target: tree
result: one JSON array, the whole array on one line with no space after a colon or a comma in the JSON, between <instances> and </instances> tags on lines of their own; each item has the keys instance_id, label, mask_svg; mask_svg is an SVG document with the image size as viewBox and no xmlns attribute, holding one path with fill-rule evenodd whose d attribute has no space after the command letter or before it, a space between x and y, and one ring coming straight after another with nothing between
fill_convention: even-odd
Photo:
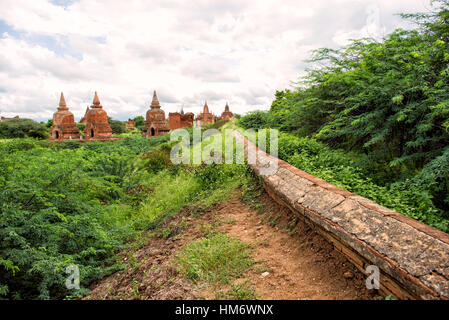
<instances>
[{"instance_id":1,"label":"tree","mask_svg":"<svg viewBox=\"0 0 449 320\"><path fill-rule=\"evenodd\" d=\"M49 136L48 130L45 124L41 124L37 122L30 119L12 119L0 122L0 136L6 138L18 138L31 137L41 139L47 139Z\"/></svg>"},{"instance_id":2,"label":"tree","mask_svg":"<svg viewBox=\"0 0 449 320\"><path fill-rule=\"evenodd\" d=\"M335 148L342 148L370 159L362 165L375 174L375 179L386 184L412 178L416 186L424 186L432 196L436 206L449 211L449 126L449 0L432 1L434 13L401 15L418 23L415 30L396 30L380 41L369 39L354 40L347 46L336 49L323 48L315 51L309 62L311 66L294 91L278 91L268 114L250 114L239 121L243 125L253 127L271 127L318 139Z\"/></svg>"},{"instance_id":3,"label":"tree","mask_svg":"<svg viewBox=\"0 0 449 320\"><path fill-rule=\"evenodd\" d=\"M139 128L137 129L142 130L144 126L145 122L145 118L142 116L137 116L132 120L134 120L136 128Z\"/></svg>"},{"instance_id":4,"label":"tree","mask_svg":"<svg viewBox=\"0 0 449 320\"><path fill-rule=\"evenodd\" d=\"M81 136L84 136L84 129L86 126L86 124L82 123L76 123L76 125L78 129Z\"/></svg>"},{"instance_id":5,"label":"tree","mask_svg":"<svg viewBox=\"0 0 449 320\"><path fill-rule=\"evenodd\" d=\"M108 117L108 121L111 128L114 134L119 134L124 133L127 131L126 128L124 121L114 120L112 118Z\"/></svg>"}]
</instances>

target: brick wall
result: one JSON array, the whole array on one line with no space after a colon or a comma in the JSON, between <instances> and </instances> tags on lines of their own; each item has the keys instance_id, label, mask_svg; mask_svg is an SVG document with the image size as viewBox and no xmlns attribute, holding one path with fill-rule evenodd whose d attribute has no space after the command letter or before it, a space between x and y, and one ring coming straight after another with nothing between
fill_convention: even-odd
<instances>
[{"instance_id":1,"label":"brick wall","mask_svg":"<svg viewBox=\"0 0 449 320\"><path fill-rule=\"evenodd\" d=\"M265 159L278 162L278 171L272 175L260 175L263 161L250 165L255 173L261 177L265 189L274 200L288 207L301 219L310 225L333 244L336 250L341 251L364 274L368 265L376 265L381 270L380 289L384 295L391 294L400 299L449 299L449 235L377 204L369 200L339 188L296 168L281 160L273 157L258 149L239 134L235 133L237 140L244 143L247 154L256 152Z\"/></svg>"}]
</instances>

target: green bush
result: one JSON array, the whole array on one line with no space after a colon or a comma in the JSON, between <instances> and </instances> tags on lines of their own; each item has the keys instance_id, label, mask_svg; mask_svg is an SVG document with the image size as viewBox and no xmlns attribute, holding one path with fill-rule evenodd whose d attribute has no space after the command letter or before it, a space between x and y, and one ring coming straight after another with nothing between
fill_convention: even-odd
<instances>
[{"instance_id":1,"label":"green bush","mask_svg":"<svg viewBox=\"0 0 449 320\"><path fill-rule=\"evenodd\" d=\"M182 207L194 204L203 209L228 198L232 190L246 183L249 174L247 165L217 166L218 176L212 170L200 167L195 169L179 167L174 171L167 157L170 145L168 135L149 139L138 137L130 137L114 142L91 142L79 143L72 141L60 143L30 139L12 139L0 143L0 295L7 299L59 299L69 296L81 296L91 282L121 267L116 258L115 254L143 231L158 227L167 219L177 214ZM66 289L65 284L66 277L65 268L75 264L80 268L81 290L75 291ZM150 152L158 148L158 152Z\"/></svg>"},{"instance_id":2,"label":"green bush","mask_svg":"<svg viewBox=\"0 0 449 320\"><path fill-rule=\"evenodd\" d=\"M258 129L265 128L269 127L268 114L267 112L261 111L254 111L249 113L240 119L238 122L239 125L246 129Z\"/></svg>"},{"instance_id":3,"label":"green bush","mask_svg":"<svg viewBox=\"0 0 449 320\"><path fill-rule=\"evenodd\" d=\"M117 120L114 120L109 117L108 116L108 121L114 135L115 134L119 134L126 133L127 131L126 127L125 122Z\"/></svg>"},{"instance_id":4,"label":"green bush","mask_svg":"<svg viewBox=\"0 0 449 320\"><path fill-rule=\"evenodd\" d=\"M28 137L40 139L47 139L49 136L48 130L46 126L30 119L12 119L0 122L0 137L7 138L23 138Z\"/></svg>"},{"instance_id":5,"label":"green bush","mask_svg":"<svg viewBox=\"0 0 449 320\"><path fill-rule=\"evenodd\" d=\"M375 182L376 174L368 171L360 163L367 160L363 158L353 156L342 150L334 150L322 143L310 138L299 138L290 134L280 132L278 143L279 157L296 167L346 190L365 197L385 206L443 231L449 233L449 213L442 210L435 206L432 195L429 191L429 186L422 183L420 176L398 182L379 184Z\"/></svg>"},{"instance_id":6,"label":"green bush","mask_svg":"<svg viewBox=\"0 0 449 320\"><path fill-rule=\"evenodd\" d=\"M137 116L132 120L134 120L136 128L140 130L142 130L145 124L145 118L142 116Z\"/></svg>"},{"instance_id":7,"label":"green bush","mask_svg":"<svg viewBox=\"0 0 449 320\"><path fill-rule=\"evenodd\" d=\"M354 40L347 46L335 49L323 48L316 50L310 60L311 65L295 90L277 91L269 112L258 111L250 113L240 120L239 124L245 128L276 128L294 135L280 139L279 155L291 163L323 178L443 230L448 230L449 212L449 56L449 0L430 1L434 9L425 14L407 14L402 16L417 23L414 30L397 29L380 41L369 39ZM326 143L326 146L317 144L316 140ZM294 137L303 137L307 140L299 140Z\"/></svg>"},{"instance_id":8,"label":"green bush","mask_svg":"<svg viewBox=\"0 0 449 320\"><path fill-rule=\"evenodd\" d=\"M80 136L84 136L84 130L86 126L86 124L82 123L76 123L76 125L79 131L80 135Z\"/></svg>"},{"instance_id":9,"label":"green bush","mask_svg":"<svg viewBox=\"0 0 449 320\"><path fill-rule=\"evenodd\" d=\"M90 282L116 269L115 254L137 231L132 224L138 217L135 210L136 196L126 193L137 178L143 176L143 172L135 172L134 161L141 152L147 152L161 144L163 139L150 141L141 137L106 143L89 142L82 144L71 141L62 143L38 142L32 139L14 139L0 144L0 237L0 293L8 299L48 299L62 298L68 295L75 296L82 293ZM80 269L82 290L73 292L65 289L65 268L70 265L77 265ZM143 202L147 197L140 197L138 201Z\"/></svg>"}]
</instances>

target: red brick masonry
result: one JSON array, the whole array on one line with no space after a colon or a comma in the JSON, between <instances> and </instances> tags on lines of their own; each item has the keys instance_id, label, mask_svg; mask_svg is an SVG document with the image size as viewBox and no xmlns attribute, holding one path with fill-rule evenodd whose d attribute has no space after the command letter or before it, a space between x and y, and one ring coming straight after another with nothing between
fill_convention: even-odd
<instances>
[{"instance_id":1,"label":"red brick masonry","mask_svg":"<svg viewBox=\"0 0 449 320\"><path fill-rule=\"evenodd\" d=\"M391 294L400 299L449 299L449 235L380 205L370 200L336 187L258 149L241 135L236 133L237 141L244 142L246 152L258 152L271 162L278 161L278 172L269 176L260 175L261 163L250 164L255 173L261 177L264 187L274 200L287 206L300 218L309 224L335 245L335 249L341 251L363 274L369 265L377 265L381 271L380 288L382 293Z\"/></svg>"}]
</instances>

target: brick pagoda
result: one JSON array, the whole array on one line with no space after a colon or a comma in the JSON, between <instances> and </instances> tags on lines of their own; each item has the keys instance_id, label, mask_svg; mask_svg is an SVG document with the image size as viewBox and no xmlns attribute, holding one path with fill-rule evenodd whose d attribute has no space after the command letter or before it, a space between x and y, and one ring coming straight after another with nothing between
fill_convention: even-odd
<instances>
[{"instance_id":1,"label":"brick pagoda","mask_svg":"<svg viewBox=\"0 0 449 320\"><path fill-rule=\"evenodd\" d=\"M209 109L206 101L204 106L203 108L203 112L198 115L197 117L197 121L199 126L204 126L206 125L215 123L215 117L211 112L210 114Z\"/></svg>"},{"instance_id":2,"label":"brick pagoda","mask_svg":"<svg viewBox=\"0 0 449 320\"><path fill-rule=\"evenodd\" d=\"M147 111L145 125L142 132L144 137L160 136L169 133L170 130L169 125L165 117L165 112L161 108L159 101L157 97L156 91L154 91L153 98L151 105L151 108Z\"/></svg>"},{"instance_id":3,"label":"brick pagoda","mask_svg":"<svg viewBox=\"0 0 449 320\"><path fill-rule=\"evenodd\" d=\"M51 132L50 139L53 140L78 139L80 138L79 131L75 123L73 113L70 112L67 106L63 93L61 93L60 99L59 106L57 110L53 115L53 123L51 128Z\"/></svg>"},{"instance_id":4,"label":"brick pagoda","mask_svg":"<svg viewBox=\"0 0 449 320\"><path fill-rule=\"evenodd\" d=\"M89 106L87 106L85 113L83 117L79 122L79 123L86 124L87 124L87 115L90 109L89 110Z\"/></svg>"},{"instance_id":5,"label":"brick pagoda","mask_svg":"<svg viewBox=\"0 0 449 320\"><path fill-rule=\"evenodd\" d=\"M225 110L222 114L221 116L221 120L228 121L235 116L232 114L234 113L230 112L230 110L228 104L229 103L226 103Z\"/></svg>"},{"instance_id":6,"label":"brick pagoda","mask_svg":"<svg viewBox=\"0 0 449 320\"><path fill-rule=\"evenodd\" d=\"M112 130L109 125L108 121L108 117L101 104L98 97L97 92L96 92L93 100L93 104L87 112L85 117L86 122L86 126L84 130L84 139L89 140L109 140L113 139Z\"/></svg>"}]
</instances>

